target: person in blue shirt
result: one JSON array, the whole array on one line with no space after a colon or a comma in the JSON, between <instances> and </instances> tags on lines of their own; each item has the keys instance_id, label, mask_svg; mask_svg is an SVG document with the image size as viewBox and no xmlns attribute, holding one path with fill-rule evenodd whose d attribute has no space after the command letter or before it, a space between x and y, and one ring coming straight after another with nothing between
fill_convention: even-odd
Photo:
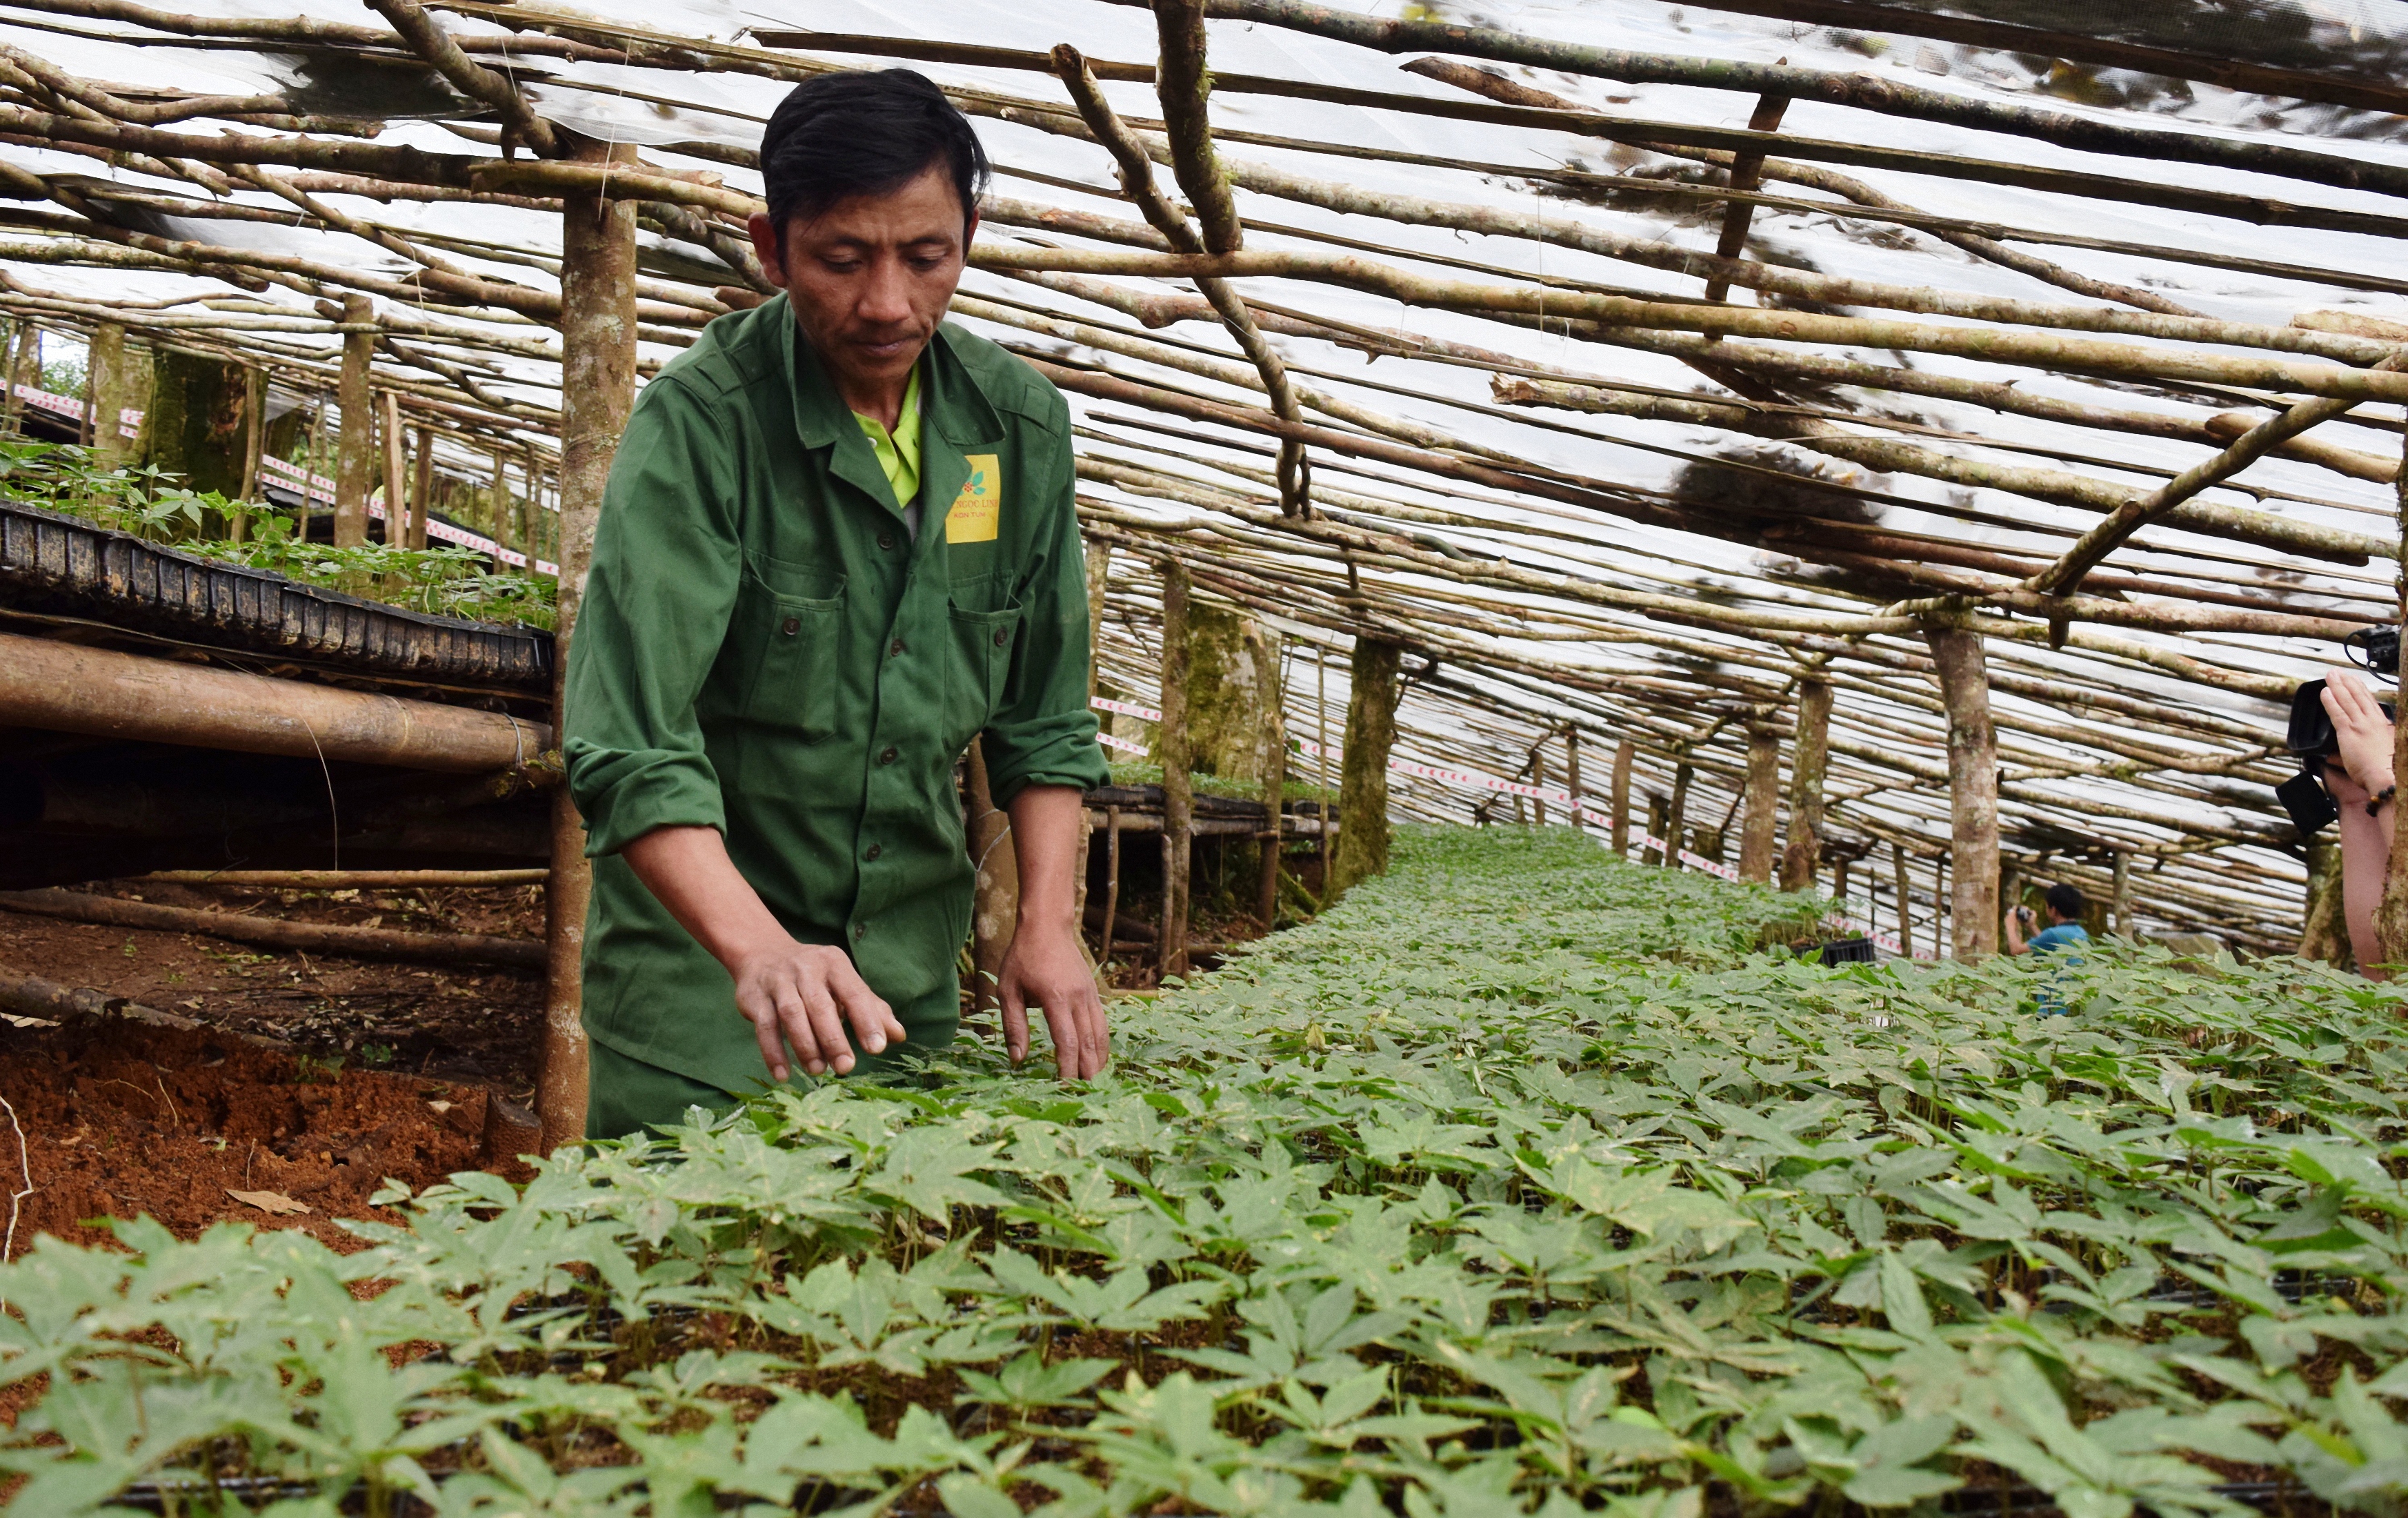
<instances>
[{"instance_id":1,"label":"person in blue shirt","mask_svg":"<svg viewBox=\"0 0 2408 1518\"><path fill-rule=\"evenodd\" d=\"M2035 922L2035 915L2028 906L2018 905L2005 922L2007 952L2016 955L2045 954L2067 969L2080 965L2084 960L2079 950L2089 944L2089 937L2080 919L2087 904L2081 890L2071 884L2060 883L2046 889L2043 899L2049 925L2025 938L2026 931ZM2053 975L2041 990L2038 1000L2042 1013L2062 1014L2068 1011Z\"/></svg>"}]
</instances>

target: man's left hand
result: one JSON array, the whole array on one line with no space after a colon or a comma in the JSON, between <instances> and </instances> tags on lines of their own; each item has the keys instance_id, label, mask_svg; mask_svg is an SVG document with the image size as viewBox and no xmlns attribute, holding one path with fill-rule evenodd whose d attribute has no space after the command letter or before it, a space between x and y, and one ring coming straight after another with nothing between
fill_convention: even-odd
<instances>
[{"instance_id":1,"label":"man's left hand","mask_svg":"<svg viewBox=\"0 0 2408 1518\"><path fill-rule=\"evenodd\" d=\"M1008 1054L1015 1066L1025 1060L1029 1047L1028 1007L1041 1007L1063 1080L1085 1080L1098 1076L1111 1055L1106 1016L1095 979L1070 930L1045 931L1030 926L1015 933L1000 972L997 987Z\"/></svg>"}]
</instances>

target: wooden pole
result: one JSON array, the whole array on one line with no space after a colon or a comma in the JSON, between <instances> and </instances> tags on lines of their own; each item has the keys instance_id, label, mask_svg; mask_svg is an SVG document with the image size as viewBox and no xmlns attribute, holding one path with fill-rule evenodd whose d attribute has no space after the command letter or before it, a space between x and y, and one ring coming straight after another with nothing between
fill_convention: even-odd
<instances>
[{"instance_id":1,"label":"wooden pole","mask_svg":"<svg viewBox=\"0 0 2408 1518\"><path fill-rule=\"evenodd\" d=\"M982 1017L999 1008L999 976L1017 924L1020 887L1010 815L995 805L981 740L973 739L964 759L968 815L966 834L974 872L972 932L973 1014Z\"/></svg>"},{"instance_id":2,"label":"wooden pole","mask_svg":"<svg viewBox=\"0 0 2408 1518\"><path fill-rule=\"evenodd\" d=\"M1779 791L1779 734L1769 721L1754 721L1747 726L1747 766L1742 797L1739 875L1744 881L1770 883L1772 878Z\"/></svg>"},{"instance_id":3,"label":"wooden pole","mask_svg":"<svg viewBox=\"0 0 2408 1518\"><path fill-rule=\"evenodd\" d=\"M1956 628L1930 628L1924 634L1934 659L1948 720L1948 762L1951 803L1954 894L1950 901L1952 957L1969 962L1997 952L1999 923L1998 766L1996 734L1991 716L1983 640L1978 633Z\"/></svg>"},{"instance_id":4,"label":"wooden pole","mask_svg":"<svg viewBox=\"0 0 2408 1518\"><path fill-rule=\"evenodd\" d=\"M1274 930L1284 835L1283 824L1286 778L1287 743L1283 716L1284 702L1283 661L1280 644L1281 634L1271 633L1266 643L1269 651L1258 677L1267 690L1263 707L1265 756L1263 799L1267 814L1267 836L1262 840L1256 914L1266 932Z\"/></svg>"},{"instance_id":5,"label":"wooden pole","mask_svg":"<svg viewBox=\"0 0 2408 1518\"><path fill-rule=\"evenodd\" d=\"M1098 959L1108 963L1112 950L1112 943L1117 921L1121 884L1122 831L1120 807L1113 806L1107 809L1107 888L1100 938Z\"/></svg>"},{"instance_id":6,"label":"wooden pole","mask_svg":"<svg viewBox=\"0 0 2408 1518\"><path fill-rule=\"evenodd\" d=\"M469 707L403 699L0 632L0 726L231 751L463 773L504 770L527 764L553 743L548 726Z\"/></svg>"},{"instance_id":7,"label":"wooden pole","mask_svg":"<svg viewBox=\"0 0 2408 1518\"><path fill-rule=\"evenodd\" d=\"M1387 768L1395 735L1395 718L1400 695L1398 674L1402 652L1399 643L1359 634L1353 652L1342 766L1336 889L1351 889L1354 883L1387 873L1390 840Z\"/></svg>"},{"instance_id":8,"label":"wooden pole","mask_svg":"<svg viewBox=\"0 0 2408 1518\"><path fill-rule=\"evenodd\" d=\"M1755 208L1748 201L1735 200L1727 206L1716 250L1718 258L1736 259L1742 252ZM1730 189L1742 192L1752 191L1759 185L1766 154L1763 151L1741 151L1734 153L1728 172ZM1768 93L1760 97L1748 123L1749 131L1769 133L1778 131L1789 101L1785 95ZM1727 279L1718 275L1707 282L1703 298L1713 302L1726 298L1730 285Z\"/></svg>"},{"instance_id":9,"label":"wooden pole","mask_svg":"<svg viewBox=\"0 0 2408 1518\"><path fill-rule=\"evenodd\" d=\"M1546 770L1543 750L1543 739L1541 744L1532 748L1528 770L1532 786L1543 788L1546 783ZM1546 806L1543 798L1533 797L1531 802L1535 825L1542 828L1547 825Z\"/></svg>"},{"instance_id":10,"label":"wooden pole","mask_svg":"<svg viewBox=\"0 0 2408 1518\"><path fill-rule=\"evenodd\" d=\"M638 340L636 203L580 193L564 198L562 283L561 549L555 607L554 726L562 727L568 651L588 569L605 484L634 400ZM581 1022L581 960L592 884L583 828L566 786L555 792L552 819L552 875L546 896L547 978L538 1102L545 1150L584 1136L588 1052ZM633 163L634 147L586 145L579 156Z\"/></svg>"},{"instance_id":11,"label":"wooden pole","mask_svg":"<svg viewBox=\"0 0 2408 1518\"><path fill-rule=\"evenodd\" d=\"M1955 959L1962 957L1956 951L1951 932L1954 922L1954 910L1950 904L1948 882L1951 855L1943 853L1934 860L1934 884L1935 918L1933 927L1934 948L1936 957Z\"/></svg>"},{"instance_id":12,"label":"wooden pole","mask_svg":"<svg viewBox=\"0 0 2408 1518\"><path fill-rule=\"evenodd\" d=\"M2000 886L2000 918L2001 934L2007 918L2021 902L2026 888L2020 862L2002 853L1999 871Z\"/></svg>"},{"instance_id":13,"label":"wooden pole","mask_svg":"<svg viewBox=\"0 0 2408 1518\"><path fill-rule=\"evenodd\" d=\"M1792 760L1788 837L1781 865L1780 885L1784 891L1807 890L1815 884L1820 856L1825 807L1824 793L1828 756L1828 728L1833 703L1833 687L1826 680L1807 680L1800 684Z\"/></svg>"},{"instance_id":14,"label":"wooden pole","mask_svg":"<svg viewBox=\"0 0 2408 1518\"><path fill-rule=\"evenodd\" d=\"M1649 837L1659 842L1642 846L1641 862L1653 866L1665 866L1670 861L1664 846L1670 841L1666 836L1669 815L1669 799L1662 794L1651 792L1648 796L1646 832Z\"/></svg>"},{"instance_id":15,"label":"wooden pole","mask_svg":"<svg viewBox=\"0 0 2408 1518\"><path fill-rule=\"evenodd\" d=\"M2296 951L2303 958L2318 961L2344 970L2355 968L2355 955L2346 925L2342 854L2338 841L2325 833L2308 839L2306 853L2308 875L2302 932ZM2124 857L2119 851L2117 859L2120 880Z\"/></svg>"},{"instance_id":16,"label":"wooden pole","mask_svg":"<svg viewBox=\"0 0 2408 1518\"><path fill-rule=\"evenodd\" d=\"M150 872L136 878L168 883L266 889L407 889L427 888L497 888L544 884L550 874L546 868L479 870L426 869L365 870L169 870Z\"/></svg>"},{"instance_id":17,"label":"wooden pole","mask_svg":"<svg viewBox=\"0 0 2408 1518\"><path fill-rule=\"evenodd\" d=\"M294 537L295 543L308 541L315 498L311 493L317 479L324 475L328 466L327 430L331 407L329 398L322 390L318 396L311 425L312 432L299 505L296 510Z\"/></svg>"},{"instance_id":18,"label":"wooden pole","mask_svg":"<svg viewBox=\"0 0 2408 1518\"><path fill-rule=\"evenodd\" d=\"M1911 906L1911 881L1906 850L1902 844L1892 844L1892 854L1897 916L1897 930L1900 956L1911 959L1913 955L1913 927Z\"/></svg>"},{"instance_id":19,"label":"wooden pole","mask_svg":"<svg viewBox=\"0 0 2408 1518\"><path fill-rule=\"evenodd\" d=\"M1330 825L1333 818L1327 721L1326 653L1316 644L1316 744L1318 748L1317 779L1321 793L1318 806L1320 873L1320 899L1325 905L1332 897L1333 832Z\"/></svg>"},{"instance_id":20,"label":"wooden pole","mask_svg":"<svg viewBox=\"0 0 2408 1518\"><path fill-rule=\"evenodd\" d=\"M370 381L375 337L373 301L365 295L344 296L343 323L346 327L338 388L340 417L333 542L337 548L361 546L366 542L366 504L372 472L375 423Z\"/></svg>"},{"instance_id":21,"label":"wooden pole","mask_svg":"<svg viewBox=\"0 0 2408 1518\"><path fill-rule=\"evenodd\" d=\"M404 448L397 395L388 389L380 395L382 487L385 509L384 541L391 546L407 547L414 533L404 486Z\"/></svg>"},{"instance_id":22,"label":"wooden pole","mask_svg":"<svg viewBox=\"0 0 2408 1518\"><path fill-rule=\"evenodd\" d=\"M2129 868L2130 857L2128 850L2118 849L2114 852L2112 889L2112 910L2111 932L2128 939L2133 936Z\"/></svg>"},{"instance_id":23,"label":"wooden pole","mask_svg":"<svg viewBox=\"0 0 2408 1518\"><path fill-rule=\"evenodd\" d=\"M1091 701L1098 693L1100 685L1102 629L1108 593L1112 543L1099 540L1087 544L1084 563L1089 620L1089 694Z\"/></svg>"},{"instance_id":24,"label":"wooden pole","mask_svg":"<svg viewBox=\"0 0 2408 1518\"><path fill-rule=\"evenodd\" d=\"M1188 703L1190 579L1185 567L1173 557L1163 560L1160 756L1164 773L1163 851L1164 876L1158 951L1159 973L1165 976L1184 974L1187 967L1188 889L1191 867L1193 804Z\"/></svg>"},{"instance_id":25,"label":"wooden pole","mask_svg":"<svg viewBox=\"0 0 2408 1518\"><path fill-rule=\"evenodd\" d=\"M179 908L61 889L0 892L0 908L60 918L143 930L202 933L234 941L314 952L368 957L480 962L533 972L542 964L542 946L531 940L476 934L425 933L370 927L301 922L227 912Z\"/></svg>"},{"instance_id":26,"label":"wooden pole","mask_svg":"<svg viewBox=\"0 0 2408 1518\"><path fill-rule=\"evenodd\" d=\"M94 326L89 342L87 393L90 399L93 424L91 441L94 466L104 470L112 470L125 462L128 454L120 418L127 387L126 327L117 323L102 323Z\"/></svg>"},{"instance_id":27,"label":"wooden pole","mask_svg":"<svg viewBox=\"0 0 2408 1518\"><path fill-rule=\"evenodd\" d=\"M434 494L434 436L430 428L422 426L416 429L415 476L410 501L410 525L406 546L414 550L423 550L429 547L431 516Z\"/></svg>"},{"instance_id":28,"label":"wooden pole","mask_svg":"<svg viewBox=\"0 0 2408 1518\"><path fill-rule=\"evenodd\" d=\"M1570 797L1570 821L1577 829L1585 831L1586 819L1580 760L1580 736L1577 730L1568 730L1566 733L1566 771L1567 788Z\"/></svg>"},{"instance_id":29,"label":"wooden pole","mask_svg":"<svg viewBox=\"0 0 2408 1518\"><path fill-rule=\"evenodd\" d=\"M1694 767L1685 760L1676 765L1673 787L1667 809L1661 835L1666 845L1666 864L1675 870L1681 867L1680 854L1684 845L1685 815L1688 797L1695 776Z\"/></svg>"},{"instance_id":30,"label":"wooden pole","mask_svg":"<svg viewBox=\"0 0 2408 1518\"><path fill-rule=\"evenodd\" d=\"M1635 742L1627 738L1617 744L1611 776L1609 796L1610 817L1610 846L1616 857L1627 859L1629 841L1629 812L1632 774L1635 759Z\"/></svg>"}]
</instances>

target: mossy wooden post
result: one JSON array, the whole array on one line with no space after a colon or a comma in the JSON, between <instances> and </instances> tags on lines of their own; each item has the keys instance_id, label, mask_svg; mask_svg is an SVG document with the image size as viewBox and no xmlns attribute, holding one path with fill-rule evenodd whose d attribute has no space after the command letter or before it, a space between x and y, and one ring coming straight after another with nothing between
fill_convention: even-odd
<instances>
[{"instance_id":1,"label":"mossy wooden post","mask_svg":"<svg viewBox=\"0 0 2408 1518\"><path fill-rule=\"evenodd\" d=\"M29 367L38 370L39 331L29 320L15 323L7 351L7 394L0 398L0 414L5 414L6 429L11 433L22 433L25 403L17 387L26 383L26 371Z\"/></svg>"},{"instance_id":2,"label":"mossy wooden post","mask_svg":"<svg viewBox=\"0 0 2408 1518\"><path fill-rule=\"evenodd\" d=\"M1666 844L1666 865L1677 870L1682 867L1680 857L1684 842L1686 805L1695 776L1695 767L1684 760L1676 765L1673 786L1667 808L1661 836Z\"/></svg>"},{"instance_id":3,"label":"mossy wooden post","mask_svg":"<svg viewBox=\"0 0 2408 1518\"><path fill-rule=\"evenodd\" d=\"M565 730L565 678L568 651L587 575L603 491L635 398L638 329L636 204L580 192L563 197L562 297L561 546L555 615L554 731ZM546 894L547 976L538 1101L546 1149L583 1138L588 1051L581 1024L581 958L592 884L580 820L565 785L552 790L550 875ZM632 163L634 148L584 146L580 157Z\"/></svg>"},{"instance_id":4,"label":"mossy wooden post","mask_svg":"<svg viewBox=\"0 0 2408 1518\"><path fill-rule=\"evenodd\" d=\"M1188 701L1190 586L1188 571L1175 558L1163 561L1163 607L1159 750L1163 772L1164 817L1162 842L1164 875L1157 964L1162 976L1184 974L1187 964L1186 949L1192 842L1193 801Z\"/></svg>"},{"instance_id":5,"label":"mossy wooden post","mask_svg":"<svg viewBox=\"0 0 2408 1518\"><path fill-rule=\"evenodd\" d=\"M1824 794L1828 755L1828 727L1834 693L1828 680L1806 680L1800 685L1793 745L1787 839L1780 869L1780 888L1786 892L1809 889L1816 883L1824 822Z\"/></svg>"},{"instance_id":6,"label":"mossy wooden post","mask_svg":"<svg viewBox=\"0 0 2408 1518\"><path fill-rule=\"evenodd\" d=\"M367 499L375 469L373 397L369 383L375 337L373 301L364 295L349 295L344 297L343 323L345 330L337 395L340 421L337 465L333 542L337 548L361 546L367 542Z\"/></svg>"},{"instance_id":7,"label":"mossy wooden post","mask_svg":"<svg viewBox=\"0 0 2408 1518\"><path fill-rule=\"evenodd\" d=\"M121 413L127 408L129 364L124 325L105 322L94 327L89 343L87 390L93 412L92 448L95 467L106 471L126 464L131 453L122 430Z\"/></svg>"},{"instance_id":8,"label":"mossy wooden post","mask_svg":"<svg viewBox=\"0 0 2408 1518\"><path fill-rule=\"evenodd\" d=\"M1542 739L1540 745L1533 746L1528 768L1531 785L1535 788L1544 788L1546 784L1546 769ZM1546 804L1542 797L1533 796L1531 802L1535 826L1543 828L1547 823Z\"/></svg>"},{"instance_id":9,"label":"mossy wooden post","mask_svg":"<svg viewBox=\"0 0 2408 1518\"><path fill-rule=\"evenodd\" d=\"M1897 931L1901 957L1913 959L1913 927L1911 906L1911 882L1907 853L1902 844L1892 844L1892 855L1897 912Z\"/></svg>"},{"instance_id":10,"label":"mossy wooden post","mask_svg":"<svg viewBox=\"0 0 2408 1518\"><path fill-rule=\"evenodd\" d=\"M149 462L194 491L215 491L232 499L242 495L250 406L245 367L176 349L161 349L156 355L146 420Z\"/></svg>"},{"instance_id":11,"label":"mossy wooden post","mask_svg":"<svg viewBox=\"0 0 2408 1518\"><path fill-rule=\"evenodd\" d=\"M2000 915L1996 892L1999 884L1998 776L1996 734L1991 716L1985 660L1982 635L1960 628L1928 628L1924 636L1934 658L1948 722L1948 765L1951 804L1954 893L1950 900L1952 957L1968 962L1997 953Z\"/></svg>"},{"instance_id":12,"label":"mossy wooden post","mask_svg":"<svg viewBox=\"0 0 2408 1518\"><path fill-rule=\"evenodd\" d=\"M1641 862L1651 866L1665 866L1669 861L1667 847L1670 842L1666 836L1669 815L1669 800L1663 793L1650 792L1647 797L1646 837L1654 842L1642 844Z\"/></svg>"},{"instance_id":13,"label":"mossy wooden post","mask_svg":"<svg viewBox=\"0 0 2408 1518\"><path fill-rule=\"evenodd\" d=\"M2026 887L2020 861L2002 854L1999 870L2000 889L2000 923L2002 935L2006 919L2022 902Z\"/></svg>"},{"instance_id":14,"label":"mossy wooden post","mask_svg":"<svg viewBox=\"0 0 2408 1518\"><path fill-rule=\"evenodd\" d=\"M973 739L964 759L968 817L966 831L974 875L972 933L973 1014L982 1016L998 1008L999 973L1016 928L1020 893L1015 847L1009 814L995 805L981 741Z\"/></svg>"},{"instance_id":15,"label":"mossy wooden post","mask_svg":"<svg viewBox=\"0 0 2408 1518\"><path fill-rule=\"evenodd\" d=\"M1629 842L1629 811L1632 776L1635 760L1635 742L1627 738L1617 743L1609 788L1610 822L1610 846L1617 858L1627 859Z\"/></svg>"},{"instance_id":16,"label":"mossy wooden post","mask_svg":"<svg viewBox=\"0 0 2408 1518\"><path fill-rule=\"evenodd\" d=\"M1779 793L1779 737L1777 729L1769 721L1758 720L1747 724L1747 764L1742 801L1741 846L1738 873L1742 881L1768 883L1772 880Z\"/></svg>"},{"instance_id":17,"label":"mossy wooden post","mask_svg":"<svg viewBox=\"0 0 2408 1518\"><path fill-rule=\"evenodd\" d=\"M432 430L423 426L416 429L414 483L410 497L410 524L407 547L415 550L424 550L429 546L431 516L434 505L434 443Z\"/></svg>"},{"instance_id":18,"label":"mossy wooden post","mask_svg":"<svg viewBox=\"0 0 2408 1518\"><path fill-rule=\"evenodd\" d=\"M2110 932L2127 938L2133 937L2129 865L2129 850L2118 849L2114 852L2113 863Z\"/></svg>"},{"instance_id":19,"label":"mossy wooden post","mask_svg":"<svg viewBox=\"0 0 2408 1518\"><path fill-rule=\"evenodd\" d=\"M2311 837L2306 847L2307 881L2303 927L2297 952L2303 958L2323 961L2344 971L2356 968L2356 956L2346 924L2341 849L2337 840L2327 833ZM2121 930L2128 936L2129 927Z\"/></svg>"},{"instance_id":20,"label":"mossy wooden post","mask_svg":"<svg viewBox=\"0 0 2408 1518\"><path fill-rule=\"evenodd\" d=\"M1395 738L1395 719L1400 694L1398 676L1402 649L1396 642L1358 635L1353 651L1342 759L1339 840L1336 852L1334 893L1387 871L1391 836L1388 817L1387 768Z\"/></svg>"}]
</instances>

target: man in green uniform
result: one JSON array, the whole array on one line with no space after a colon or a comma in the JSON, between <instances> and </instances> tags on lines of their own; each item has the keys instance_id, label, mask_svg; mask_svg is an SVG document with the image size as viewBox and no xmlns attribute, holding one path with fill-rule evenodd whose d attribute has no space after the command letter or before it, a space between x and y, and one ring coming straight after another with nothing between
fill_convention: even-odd
<instances>
[{"instance_id":1,"label":"man in green uniform","mask_svg":"<svg viewBox=\"0 0 2408 1518\"><path fill-rule=\"evenodd\" d=\"M1011 816L1022 885L1019 923L997 986L1010 1058L1025 1058L1028 1006L1042 1007L1062 1077L1090 1078L1109 1057L1104 1014L1071 919L1082 790L1107 778L1087 699L1088 634L1068 408L1058 392L1009 353L941 322L965 264L987 164L970 126L924 77L897 70L824 76L796 88L769 123L761 151L768 213L752 217L752 237L778 299L717 320L641 392L614 463L569 658L565 755L596 864L584 959L584 1022L592 1042L588 1135L616 1137L804 1073L841 1075L954 1036L957 953L968 932L972 879L953 766L979 735L994 795Z\"/></svg>"}]
</instances>

